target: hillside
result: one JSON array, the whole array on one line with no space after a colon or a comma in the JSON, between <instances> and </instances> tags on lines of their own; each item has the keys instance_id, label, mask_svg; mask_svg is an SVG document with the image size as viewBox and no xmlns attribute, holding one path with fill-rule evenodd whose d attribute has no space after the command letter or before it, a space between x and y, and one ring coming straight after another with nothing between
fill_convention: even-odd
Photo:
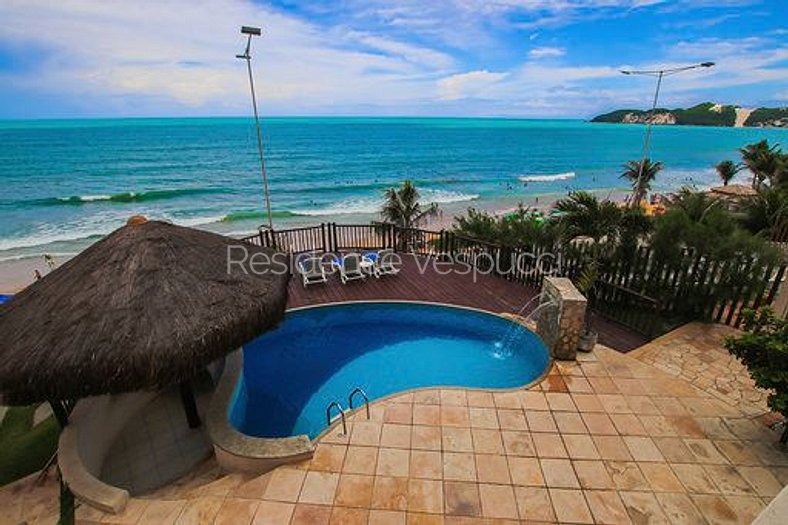
<instances>
[{"instance_id":1,"label":"hillside","mask_svg":"<svg viewBox=\"0 0 788 525\"><path fill-rule=\"evenodd\" d=\"M788 108L761 108L754 110L747 110L737 106L716 104L707 102L685 109L681 108L673 109L659 108L653 111L647 111L632 109L621 109L594 117L590 122L605 123L642 124L647 123L666 125L720 126L725 127L741 126L760 127L788 127Z\"/></svg>"}]
</instances>

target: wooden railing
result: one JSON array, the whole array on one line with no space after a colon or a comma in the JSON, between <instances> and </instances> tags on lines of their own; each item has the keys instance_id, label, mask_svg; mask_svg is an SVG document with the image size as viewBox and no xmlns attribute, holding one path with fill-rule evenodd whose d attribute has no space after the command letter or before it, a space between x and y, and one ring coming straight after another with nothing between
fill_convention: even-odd
<instances>
[{"instance_id":1,"label":"wooden railing","mask_svg":"<svg viewBox=\"0 0 788 525\"><path fill-rule=\"evenodd\" d=\"M695 319L714 321L738 327L742 323L742 309L770 305L786 272L786 264L764 264L751 257L741 257L723 261L709 259L705 255L684 251L678 259L668 262L658 259L649 247L643 246L626 256L608 258L590 295L591 307L598 313L649 337L658 335L684 322ZM558 275L576 279L587 263L593 246L579 243L557 253L543 247L508 247L469 237L445 230L436 231L414 228L402 228L386 223L352 224L323 223L315 226L261 232L242 240L260 246L273 248L289 253L358 251L388 248L427 257L445 256L458 263L469 265L480 271L539 289L545 276Z\"/></svg>"}]
</instances>

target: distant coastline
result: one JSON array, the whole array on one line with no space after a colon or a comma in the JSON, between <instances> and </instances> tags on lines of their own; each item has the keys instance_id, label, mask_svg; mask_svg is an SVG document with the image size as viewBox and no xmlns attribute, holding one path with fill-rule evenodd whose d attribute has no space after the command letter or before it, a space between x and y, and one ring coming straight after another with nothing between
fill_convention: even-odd
<instances>
[{"instance_id":1,"label":"distant coastline","mask_svg":"<svg viewBox=\"0 0 788 525\"><path fill-rule=\"evenodd\" d=\"M673 109L658 108L653 111L648 111L632 109L621 109L596 116L591 119L592 123L650 124L661 125L678 125L723 127L788 128L788 107L747 109L739 106L717 104L712 102L706 102L686 109L681 108Z\"/></svg>"}]
</instances>

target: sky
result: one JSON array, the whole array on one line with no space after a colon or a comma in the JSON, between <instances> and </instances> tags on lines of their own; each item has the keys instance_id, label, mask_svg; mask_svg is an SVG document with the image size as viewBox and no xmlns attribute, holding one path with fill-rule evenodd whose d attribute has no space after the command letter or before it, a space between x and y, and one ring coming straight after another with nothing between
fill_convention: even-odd
<instances>
[{"instance_id":1,"label":"sky","mask_svg":"<svg viewBox=\"0 0 788 525\"><path fill-rule=\"evenodd\" d=\"M317 0L312 2L239 0L0 0L0 118L159 117L249 115L250 103L245 63L235 57L246 45L240 25L261 26L264 34L252 42L253 65L261 113L266 116L310 115L419 116L498 116L532 118L585 118L617 108L647 108L653 95L654 78L621 75L620 69L654 69L714 60L717 66L666 78L659 106L682 107L708 101L752 107L788 105L788 0Z\"/></svg>"}]
</instances>

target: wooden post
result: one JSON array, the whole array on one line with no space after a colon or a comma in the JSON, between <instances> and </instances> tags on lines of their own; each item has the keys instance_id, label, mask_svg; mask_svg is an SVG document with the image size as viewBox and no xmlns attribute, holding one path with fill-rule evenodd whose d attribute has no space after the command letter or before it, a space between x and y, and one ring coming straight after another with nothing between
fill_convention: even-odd
<instances>
[{"instance_id":1,"label":"wooden post","mask_svg":"<svg viewBox=\"0 0 788 525\"><path fill-rule=\"evenodd\" d=\"M194 395L190 381L187 380L180 383L179 387L181 399L186 417L190 428L197 428L201 426L201 421L197 409L196 401Z\"/></svg>"}]
</instances>

